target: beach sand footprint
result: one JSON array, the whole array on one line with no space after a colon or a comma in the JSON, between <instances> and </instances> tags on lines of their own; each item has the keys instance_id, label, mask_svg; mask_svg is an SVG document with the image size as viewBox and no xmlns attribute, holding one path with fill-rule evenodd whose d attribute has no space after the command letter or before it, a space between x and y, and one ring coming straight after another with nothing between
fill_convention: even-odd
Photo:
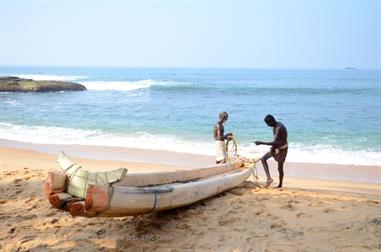
<instances>
[{"instance_id":1,"label":"beach sand footprint","mask_svg":"<svg viewBox=\"0 0 381 252\"><path fill-rule=\"evenodd\" d=\"M21 178L16 178L18 179L14 179L13 181L14 185L15 183L17 187L17 184L19 186L23 179Z\"/></svg>"},{"instance_id":2,"label":"beach sand footprint","mask_svg":"<svg viewBox=\"0 0 381 252\"><path fill-rule=\"evenodd\" d=\"M269 199L265 197L261 197L263 198L258 198L257 201L259 202L268 201Z\"/></svg>"},{"instance_id":3,"label":"beach sand footprint","mask_svg":"<svg viewBox=\"0 0 381 252\"><path fill-rule=\"evenodd\" d=\"M300 213L296 214L296 217L299 218L311 218L312 216L308 214L302 212L298 212Z\"/></svg>"},{"instance_id":4,"label":"beach sand footprint","mask_svg":"<svg viewBox=\"0 0 381 252\"><path fill-rule=\"evenodd\" d=\"M6 172L5 175L8 176L13 176L17 174L19 172L17 171L9 171L11 172Z\"/></svg>"},{"instance_id":5,"label":"beach sand footprint","mask_svg":"<svg viewBox=\"0 0 381 252\"><path fill-rule=\"evenodd\" d=\"M247 192L251 190L249 188L239 187L240 188L236 188L229 191L229 193L230 193L237 196L241 196L245 194Z\"/></svg>"},{"instance_id":6,"label":"beach sand footprint","mask_svg":"<svg viewBox=\"0 0 381 252\"><path fill-rule=\"evenodd\" d=\"M378 226L381 225L381 217L375 217L377 218L373 218L370 222L371 224L378 225Z\"/></svg>"},{"instance_id":7,"label":"beach sand footprint","mask_svg":"<svg viewBox=\"0 0 381 252\"><path fill-rule=\"evenodd\" d=\"M28 208L27 207L27 211L29 211L37 208L40 206L37 204L35 204L33 205Z\"/></svg>"},{"instance_id":8,"label":"beach sand footprint","mask_svg":"<svg viewBox=\"0 0 381 252\"><path fill-rule=\"evenodd\" d=\"M33 195L32 197L30 197L24 201L24 203L28 203L36 199L35 198Z\"/></svg>"},{"instance_id":9,"label":"beach sand footprint","mask_svg":"<svg viewBox=\"0 0 381 252\"><path fill-rule=\"evenodd\" d=\"M378 206L381 202L373 200L367 200L366 203L369 203L371 205L375 205L376 206L377 205Z\"/></svg>"},{"instance_id":10,"label":"beach sand footprint","mask_svg":"<svg viewBox=\"0 0 381 252\"><path fill-rule=\"evenodd\" d=\"M36 239L36 236L32 235L28 235L22 238L24 239L21 239L20 244L20 245L27 242L32 241Z\"/></svg>"},{"instance_id":11,"label":"beach sand footprint","mask_svg":"<svg viewBox=\"0 0 381 252\"><path fill-rule=\"evenodd\" d=\"M270 227L272 229L280 229L286 226L286 222L282 220L278 220L278 221L272 223Z\"/></svg>"},{"instance_id":12,"label":"beach sand footprint","mask_svg":"<svg viewBox=\"0 0 381 252\"><path fill-rule=\"evenodd\" d=\"M294 211L297 209L292 203L291 203L289 202L287 203L280 208L287 210Z\"/></svg>"},{"instance_id":13,"label":"beach sand footprint","mask_svg":"<svg viewBox=\"0 0 381 252\"><path fill-rule=\"evenodd\" d=\"M269 218L269 219L274 221L279 220L279 217L272 214L273 213L268 213L264 216L267 218Z\"/></svg>"},{"instance_id":14,"label":"beach sand footprint","mask_svg":"<svg viewBox=\"0 0 381 252\"><path fill-rule=\"evenodd\" d=\"M219 216L217 221L219 225L224 226L228 225L238 222L242 221L241 220L241 219L238 214L234 215L228 215L230 214L226 215L224 214L220 216Z\"/></svg>"},{"instance_id":15,"label":"beach sand footprint","mask_svg":"<svg viewBox=\"0 0 381 252\"><path fill-rule=\"evenodd\" d=\"M23 192L23 189L18 189L13 192L17 195Z\"/></svg>"},{"instance_id":16,"label":"beach sand footprint","mask_svg":"<svg viewBox=\"0 0 381 252\"><path fill-rule=\"evenodd\" d=\"M254 240L255 241L261 239L261 236L259 235L253 235L247 238L246 239L247 242L252 242Z\"/></svg>"},{"instance_id":17,"label":"beach sand footprint","mask_svg":"<svg viewBox=\"0 0 381 252\"><path fill-rule=\"evenodd\" d=\"M336 212L336 210L331 208L326 208L328 209L324 209L323 212L326 213L332 213Z\"/></svg>"},{"instance_id":18,"label":"beach sand footprint","mask_svg":"<svg viewBox=\"0 0 381 252\"><path fill-rule=\"evenodd\" d=\"M23 220L30 220L34 219L38 217L36 214L27 214L29 215L25 215L21 216L20 215L16 216Z\"/></svg>"}]
</instances>

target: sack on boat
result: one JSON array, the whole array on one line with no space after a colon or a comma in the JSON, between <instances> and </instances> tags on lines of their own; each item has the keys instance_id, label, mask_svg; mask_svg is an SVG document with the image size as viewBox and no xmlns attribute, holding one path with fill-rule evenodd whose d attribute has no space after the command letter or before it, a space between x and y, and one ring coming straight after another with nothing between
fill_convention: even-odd
<instances>
[{"instance_id":1,"label":"sack on boat","mask_svg":"<svg viewBox=\"0 0 381 252\"><path fill-rule=\"evenodd\" d=\"M68 177L68 186L67 193L76 197L84 199L86 196L88 184L103 185L108 185L119 181L124 178L127 172L127 168L120 168L115 170L102 172L91 172L84 169L79 165L73 162L63 153L58 157L57 161Z\"/></svg>"}]
</instances>

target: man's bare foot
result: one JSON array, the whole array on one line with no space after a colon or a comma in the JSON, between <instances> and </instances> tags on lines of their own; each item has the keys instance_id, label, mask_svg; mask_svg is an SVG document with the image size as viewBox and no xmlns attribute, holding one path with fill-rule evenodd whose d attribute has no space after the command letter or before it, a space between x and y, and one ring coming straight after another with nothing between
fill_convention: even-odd
<instances>
[{"instance_id":1,"label":"man's bare foot","mask_svg":"<svg viewBox=\"0 0 381 252\"><path fill-rule=\"evenodd\" d=\"M270 177L269 180L268 178L264 187L265 188L269 187L273 181L272 177L271 179Z\"/></svg>"}]
</instances>

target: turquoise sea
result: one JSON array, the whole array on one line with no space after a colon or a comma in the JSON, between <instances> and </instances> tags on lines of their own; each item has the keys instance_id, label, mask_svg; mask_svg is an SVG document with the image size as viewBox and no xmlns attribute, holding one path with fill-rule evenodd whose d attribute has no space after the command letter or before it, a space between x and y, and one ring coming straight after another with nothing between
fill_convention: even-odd
<instances>
[{"instance_id":1,"label":"turquoise sea","mask_svg":"<svg viewBox=\"0 0 381 252\"><path fill-rule=\"evenodd\" d=\"M290 145L288 160L296 162L309 162L370 165L381 165L381 70L277 70L241 69L96 68L30 67L3 67L0 70L1 77L9 75L35 79L68 80L85 85L88 90L81 92L33 93L0 93L0 138L5 139L37 143L48 143L117 146L150 149L161 149L180 152L214 155L214 147L212 130L220 111L224 110L229 113L229 120L225 127L227 132L233 132L240 143L240 152L248 154L260 154L266 151L267 147L258 147L251 143L256 140L272 140L272 130L265 125L263 119L266 114L272 114L288 128Z\"/></svg>"}]
</instances>

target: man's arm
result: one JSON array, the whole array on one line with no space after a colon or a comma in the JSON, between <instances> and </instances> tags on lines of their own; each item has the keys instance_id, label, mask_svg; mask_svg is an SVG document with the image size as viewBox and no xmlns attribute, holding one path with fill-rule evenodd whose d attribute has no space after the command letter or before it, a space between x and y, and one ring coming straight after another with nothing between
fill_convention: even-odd
<instances>
[{"instance_id":1,"label":"man's arm","mask_svg":"<svg viewBox=\"0 0 381 252\"><path fill-rule=\"evenodd\" d=\"M277 127L275 131L274 140L271 142L255 141L255 144L258 145L271 145L273 148L276 147L277 143L278 140L277 140L279 133L279 127Z\"/></svg>"},{"instance_id":2,"label":"man's arm","mask_svg":"<svg viewBox=\"0 0 381 252\"><path fill-rule=\"evenodd\" d=\"M255 140L255 144L258 145L274 145L274 141L270 142L256 141Z\"/></svg>"},{"instance_id":3,"label":"man's arm","mask_svg":"<svg viewBox=\"0 0 381 252\"><path fill-rule=\"evenodd\" d=\"M233 133L229 133L225 135L224 138L224 139L228 139L228 138L233 136Z\"/></svg>"}]
</instances>

